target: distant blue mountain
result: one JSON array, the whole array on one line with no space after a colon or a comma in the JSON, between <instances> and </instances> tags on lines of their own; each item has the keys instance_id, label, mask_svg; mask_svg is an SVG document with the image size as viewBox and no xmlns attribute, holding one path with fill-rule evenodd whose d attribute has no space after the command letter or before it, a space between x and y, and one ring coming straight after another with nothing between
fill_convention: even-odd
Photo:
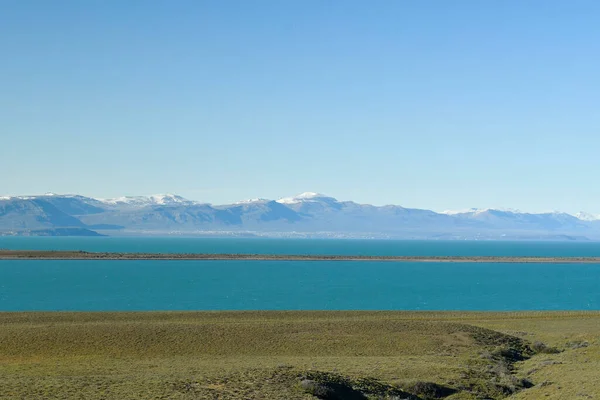
<instances>
[{"instance_id":1,"label":"distant blue mountain","mask_svg":"<svg viewBox=\"0 0 600 400\"><path fill-rule=\"evenodd\" d=\"M43 197L37 198L13 198L4 200L0 200L0 229L5 230L34 229L40 229L58 227L83 227L86 225L77 218L69 214L62 211Z\"/></svg>"},{"instance_id":2,"label":"distant blue mountain","mask_svg":"<svg viewBox=\"0 0 600 400\"><path fill-rule=\"evenodd\" d=\"M429 210L404 208L396 205L378 206L338 200L322 194L308 192L277 200L256 199L225 205L213 205L191 201L175 195L138 196L104 200L75 195L62 195L50 194L34 196L0 197L0 234L82 234L90 235L96 232L112 235L251 235L281 237L318 237L436 239L538 239L567 240L600 239L600 219L588 213L581 213L576 216L558 212L535 214L492 209L437 213Z\"/></svg>"}]
</instances>

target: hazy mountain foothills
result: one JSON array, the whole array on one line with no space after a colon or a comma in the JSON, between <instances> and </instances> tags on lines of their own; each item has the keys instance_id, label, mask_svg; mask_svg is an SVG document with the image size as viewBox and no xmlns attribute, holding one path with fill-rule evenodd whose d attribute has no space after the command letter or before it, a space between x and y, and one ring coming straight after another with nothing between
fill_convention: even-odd
<instances>
[{"instance_id":1,"label":"hazy mountain foothills","mask_svg":"<svg viewBox=\"0 0 600 400\"><path fill-rule=\"evenodd\" d=\"M491 209L472 209L464 211L438 213L428 210L406 208L394 205L378 206L338 200L322 194L307 192L297 196L276 200L254 199L226 205L214 205L188 200L176 195L135 196L110 199L97 199L76 195L55 195L0 197L0 235L148 235L153 234L194 235L249 235L279 237L323 237L425 239L545 239L600 240L600 218L587 213L579 213L575 216L558 212L537 214Z\"/></svg>"}]
</instances>

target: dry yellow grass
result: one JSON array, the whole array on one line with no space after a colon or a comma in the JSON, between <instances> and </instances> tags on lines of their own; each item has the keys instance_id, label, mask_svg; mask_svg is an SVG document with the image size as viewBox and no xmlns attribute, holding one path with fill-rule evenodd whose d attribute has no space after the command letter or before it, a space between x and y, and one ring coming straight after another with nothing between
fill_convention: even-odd
<instances>
[{"instance_id":1,"label":"dry yellow grass","mask_svg":"<svg viewBox=\"0 0 600 400\"><path fill-rule=\"evenodd\" d=\"M526 361L516 363L515 376L529 379L536 385L512 396L518 399L599 397L600 387L594 378L600 369L600 313L458 313L386 312L179 312L157 313L0 313L0 399L179 399L224 398L313 399L298 387L299 377L308 371L334 372L349 379L372 377L387 385L406 388L416 381L433 382L455 388L465 384L488 385L489 376L477 372L490 367L490 361L481 356L509 343L511 337L521 338L526 343L540 341L567 351L557 354L539 354ZM448 399L477 398L477 393L463 390Z\"/></svg>"}]
</instances>

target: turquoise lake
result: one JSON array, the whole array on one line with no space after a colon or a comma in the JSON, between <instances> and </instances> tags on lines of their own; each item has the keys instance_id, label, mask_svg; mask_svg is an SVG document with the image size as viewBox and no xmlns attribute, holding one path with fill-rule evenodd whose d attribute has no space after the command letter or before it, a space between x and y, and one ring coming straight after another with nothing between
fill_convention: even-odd
<instances>
[{"instance_id":1,"label":"turquoise lake","mask_svg":"<svg viewBox=\"0 0 600 400\"><path fill-rule=\"evenodd\" d=\"M50 261L35 260L19 261L0 260L0 311L50 310L289 310L313 309L326 310L600 310L600 264L520 264L426 263L294 261ZM58 249L104 251L325 254L415 255L600 256L600 243L544 242L446 242L396 241L155 238L0 238L0 249Z\"/></svg>"}]
</instances>

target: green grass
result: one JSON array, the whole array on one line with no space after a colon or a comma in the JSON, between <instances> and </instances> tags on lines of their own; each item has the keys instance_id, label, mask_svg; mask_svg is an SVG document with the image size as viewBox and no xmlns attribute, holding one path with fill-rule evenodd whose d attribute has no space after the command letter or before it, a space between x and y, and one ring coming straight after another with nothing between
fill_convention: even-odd
<instances>
[{"instance_id":1,"label":"green grass","mask_svg":"<svg viewBox=\"0 0 600 400\"><path fill-rule=\"evenodd\" d=\"M354 386L367 379L375 379L377 393L364 393L373 398L402 389L410 391L417 382L433 382L459 391L447 399L476 399L486 394L494 398L504 398L501 388L512 387L519 392L511 396L518 399L599 397L600 388L595 378L600 367L600 313L451 313L391 312L304 312L47 313L0 313L0 399L312 399L301 387L300 382L309 375L328 373ZM515 349L528 356L533 342L541 342L562 351L556 354L537 354L524 361L507 363L502 349ZM519 391L523 377L530 380L535 387Z\"/></svg>"}]
</instances>

